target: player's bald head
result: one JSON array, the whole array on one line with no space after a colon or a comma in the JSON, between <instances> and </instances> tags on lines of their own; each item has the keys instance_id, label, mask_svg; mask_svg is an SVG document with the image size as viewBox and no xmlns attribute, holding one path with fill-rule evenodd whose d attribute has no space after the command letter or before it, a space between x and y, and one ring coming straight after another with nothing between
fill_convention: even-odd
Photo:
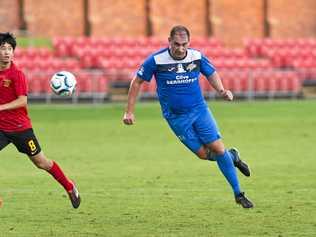
<instances>
[{"instance_id":1,"label":"player's bald head","mask_svg":"<svg viewBox=\"0 0 316 237\"><path fill-rule=\"evenodd\" d=\"M182 37L187 36L189 41L190 39L190 33L188 29L184 26L180 25L177 25L172 28L170 32L170 36L168 36L172 39L173 39L175 35L180 35Z\"/></svg>"}]
</instances>

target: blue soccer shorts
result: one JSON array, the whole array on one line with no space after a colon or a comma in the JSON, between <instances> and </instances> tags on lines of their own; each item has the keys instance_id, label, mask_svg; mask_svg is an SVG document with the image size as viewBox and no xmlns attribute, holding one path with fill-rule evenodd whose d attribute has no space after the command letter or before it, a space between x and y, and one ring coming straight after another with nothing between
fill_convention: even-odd
<instances>
[{"instance_id":1,"label":"blue soccer shorts","mask_svg":"<svg viewBox=\"0 0 316 237\"><path fill-rule=\"evenodd\" d=\"M185 146L189 148L192 152L196 153L204 144L208 144L213 142L221 138L216 122L210 110L206 107L201 109L201 108L193 110L190 112L183 114L174 114L166 119L170 127L175 134Z\"/></svg>"}]
</instances>

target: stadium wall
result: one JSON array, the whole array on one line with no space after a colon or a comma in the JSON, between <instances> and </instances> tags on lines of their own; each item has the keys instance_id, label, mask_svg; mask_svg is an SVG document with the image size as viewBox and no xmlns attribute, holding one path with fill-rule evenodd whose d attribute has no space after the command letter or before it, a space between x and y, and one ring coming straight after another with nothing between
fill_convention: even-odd
<instances>
[{"instance_id":1,"label":"stadium wall","mask_svg":"<svg viewBox=\"0 0 316 237\"><path fill-rule=\"evenodd\" d=\"M314 0L287 1L282 0L269 0L269 12L268 19L271 29L271 38L284 38L297 37L301 38L306 37L316 37L316 1Z\"/></svg>"},{"instance_id":2,"label":"stadium wall","mask_svg":"<svg viewBox=\"0 0 316 237\"><path fill-rule=\"evenodd\" d=\"M212 13L212 17L211 21L213 26L214 35L222 41L228 45L233 46L237 46L243 44L243 39L249 37L256 38L260 38L264 36L264 30L263 5L263 1L243 0L236 1L234 0L222 0L218 1L212 1L211 9Z\"/></svg>"},{"instance_id":3,"label":"stadium wall","mask_svg":"<svg viewBox=\"0 0 316 237\"><path fill-rule=\"evenodd\" d=\"M30 35L39 36L47 36L51 37L56 36L65 36L69 35L74 36L78 36L83 35L84 31L83 16L83 1L71 0L64 1L64 0L45 1L39 0L24 0L25 12L25 18L27 25L27 29Z\"/></svg>"},{"instance_id":4,"label":"stadium wall","mask_svg":"<svg viewBox=\"0 0 316 237\"><path fill-rule=\"evenodd\" d=\"M15 30L20 28L19 21L19 8L18 1L6 0L0 0L0 32L9 31Z\"/></svg>"},{"instance_id":5,"label":"stadium wall","mask_svg":"<svg viewBox=\"0 0 316 237\"><path fill-rule=\"evenodd\" d=\"M89 6L90 10L89 12L92 36L122 36L137 37L146 35L145 12L145 0L109 0L105 1L99 0L94 0L89 2Z\"/></svg>"},{"instance_id":6,"label":"stadium wall","mask_svg":"<svg viewBox=\"0 0 316 237\"><path fill-rule=\"evenodd\" d=\"M191 31L192 35L197 36L207 36L206 19L206 13L205 0L196 0L193 2L190 0L182 0L180 5L178 1L162 0L152 0L151 3L151 14L150 14L153 27L153 35L160 37L167 37L170 31L170 29L173 25L178 24L189 26Z\"/></svg>"},{"instance_id":7,"label":"stadium wall","mask_svg":"<svg viewBox=\"0 0 316 237\"><path fill-rule=\"evenodd\" d=\"M53 1L31 0L0 0L0 31L8 31L19 32L22 26L21 22L25 21L28 34L35 37L74 36L81 36L87 34L94 36L106 36L110 37L121 36L135 37L152 35L165 38L169 31L170 27L176 24L183 24L188 26L195 37L214 36L229 46L236 46L241 45L244 38L260 38L266 36L273 38L287 38L316 37L316 0L289 1L279 0L194 0L182 0L180 4L175 0L57 0ZM89 6L87 11L83 10L85 5ZM21 3L24 7L21 16ZM89 25L89 30L85 29Z\"/></svg>"}]
</instances>

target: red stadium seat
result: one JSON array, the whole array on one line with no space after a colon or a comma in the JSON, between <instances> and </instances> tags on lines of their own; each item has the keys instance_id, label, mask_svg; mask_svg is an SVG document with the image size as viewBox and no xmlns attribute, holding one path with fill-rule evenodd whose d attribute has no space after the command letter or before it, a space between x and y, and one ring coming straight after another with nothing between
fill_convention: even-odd
<instances>
[{"instance_id":1,"label":"red stadium seat","mask_svg":"<svg viewBox=\"0 0 316 237\"><path fill-rule=\"evenodd\" d=\"M80 93L84 92L85 93L91 93L93 90L93 84L91 78L88 73L84 72L81 72L76 75L77 81L77 92Z\"/></svg>"},{"instance_id":2,"label":"red stadium seat","mask_svg":"<svg viewBox=\"0 0 316 237\"><path fill-rule=\"evenodd\" d=\"M249 87L248 89L248 78L244 77L237 77L239 76L235 77L232 81L232 88L233 92L244 92L248 91Z\"/></svg>"},{"instance_id":3,"label":"red stadium seat","mask_svg":"<svg viewBox=\"0 0 316 237\"><path fill-rule=\"evenodd\" d=\"M108 79L105 77L101 77L99 80L97 91L100 92L102 92L107 93L108 91Z\"/></svg>"},{"instance_id":4,"label":"red stadium seat","mask_svg":"<svg viewBox=\"0 0 316 237\"><path fill-rule=\"evenodd\" d=\"M288 87L289 91L296 93L300 92L301 88L301 84L299 78L294 76L289 78L288 79Z\"/></svg>"},{"instance_id":5,"label":"red stadium seat","mask_svg":"<svg viewBox=\"0 0 316 237\"><path fill-rule=\"evenodd\" d=\"M40 94L41 92L41 81L33 75L31 75L27 78L29 79L28 82L28 89L30 94Z\"/></svg>"},{"instance_id":6,"label":"red stadium seat","mask_svg":"<svg viewBox=\"0 0 316 237\"><path fill-rule=\"evenodd\" d=\"M266 92L267 90L266 83L266 79L263 77L257 76L255 77L254 78L254 91L257 92Z\"/></svg>"},{"instance_id":7,"label":"red stadium seat","mask_svg":"<svg viewBox=\"0 0 316 237\"><path fill-rule=\"evenodd\" d=\"M270 92L275 92L277 88L277 83L276 79L272 77L268 77L267 79L266 77L267 86L267 90Z\"/></svg>"}]
</instances>

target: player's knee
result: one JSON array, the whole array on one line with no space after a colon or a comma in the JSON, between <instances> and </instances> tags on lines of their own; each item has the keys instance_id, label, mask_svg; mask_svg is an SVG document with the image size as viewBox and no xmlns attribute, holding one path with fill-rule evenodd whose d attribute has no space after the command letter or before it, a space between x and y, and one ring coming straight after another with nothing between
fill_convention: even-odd
<instances>
[{"instance_id":1,"label":"player's knee","mask_svg":"<svg viewBox=\"0 0 316 237\"><path fill-rule=\"evenodd\" d=\"M223 148L217 148L219 149L215 149L212 151L216 154L214 155L223 155L225 153L225 149Z\"/></svg>"},{"instance_id":2,"label":"player's knee","mask_svg":"<svg viewBox=\"0 0 316 237\"><path fill-rule=\"evenodd\" d=\"M34 163L37 168L45 170L49 170L50 168L49 164L48 162L44 160L39 160L41 161L35 161Z\"/></svg>"},{"instance_id":3,"label":"player's knee","mask_svg":"<svg viewBox=\"0 0 316 237\"><path fill-rule=\"evenodd\" d=\"M198 158L202 160L207 160L207 156L201 156L197 155Z\"/></svg>"},{"instance_id":4,"label":"player's knee","mask_svg":"<svg viewBox=\"0 0 316 237\"><path fill-rule=\"evenodd\" d=\"M208 149L210 149L215 156L219 155L223 155L225 152L225 147L222 141L220 140L218 140L210 144L206 145Z\"/></svg>"},{"instance_id":5,"label":"player's knee","mask_svg":"<svg viewBox=\"0 0 316 237\"><path fill-rule=\"evenodd\" d=\"M207 160L207 150L203 147L202 147L196 152L195 153L199 159L203 160Z\"/></svg>"},{"instance_id":6,"label":"player's knee","mask_svg":"<svg viewBox=\"0 0 316 237\"><path fill-rule=\"evenodd\" d=\"M33 157L30 157L32 161L37 168L42 169L47 171L51 169L52 165L52 161L48 160L44 155L40 154Z\"/></svg>"}]
</instances>

